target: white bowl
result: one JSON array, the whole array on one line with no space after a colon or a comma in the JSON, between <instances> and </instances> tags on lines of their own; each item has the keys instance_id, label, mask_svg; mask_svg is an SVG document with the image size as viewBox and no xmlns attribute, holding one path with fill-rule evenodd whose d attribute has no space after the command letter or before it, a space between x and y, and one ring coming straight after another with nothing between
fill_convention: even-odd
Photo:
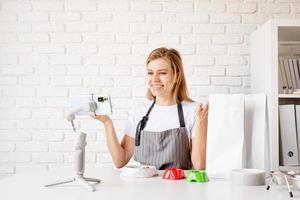
<instances>
[{"instance_id":1,"label":"white bowl","mask_svg":"<svg viewBox=\"0 0 300 200\"><path fill-rule=\"evenodd\" d=\"M158 175L158 172L155 166L149 166L145 165L137 166L133 165L129 165L122 168L120 176L125 177L142 178L147 178L152 177Z\"/></svg>"}]
</instances>

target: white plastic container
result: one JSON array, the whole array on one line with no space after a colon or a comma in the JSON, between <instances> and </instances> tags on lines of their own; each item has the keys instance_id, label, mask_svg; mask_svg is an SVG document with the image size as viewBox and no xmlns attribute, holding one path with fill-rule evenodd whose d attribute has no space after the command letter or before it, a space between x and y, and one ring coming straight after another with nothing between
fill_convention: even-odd
<instances>
[{"instance_id":1,"label":"white plastic container","mask_svg":"<svg viewBox=\"0 0 300 200\"><path fill-rule=\"evenodd\" d=\"M141 178L147 178L152 177L158 175L158 172L155 166L151 166L143 165L139 166L135 165L130 165L126 166L121 169L121 172L120 176L124 177Z\"/></svg>"}]
</instances>

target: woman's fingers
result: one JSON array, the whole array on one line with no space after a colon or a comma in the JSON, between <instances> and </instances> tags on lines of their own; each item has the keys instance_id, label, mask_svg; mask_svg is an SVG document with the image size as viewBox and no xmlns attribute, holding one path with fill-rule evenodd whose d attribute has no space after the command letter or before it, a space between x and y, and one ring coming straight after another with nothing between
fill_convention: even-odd
<instances>
[{"instance_id":1,"label":"woman's fingers","mask_svg":"<svg viewBox=\"0 0 300 200\"><path fill-rule=\"evenodd\" d=\"M199 115L202 109L202 104L199 104L197 107L197 114Z\"/></svg>"},{"instance_id":2,"label":"woman's fingers","mask_svg":"<svg viewBox=\"0 0 300 200\"><path fill-rule=\"evenodd\" d=\"M203 104L205 105L200 104L198 107L198 115L200 122L201 122L207 119L208 115L208 104Z\"/></svg>"},{"instance_id":3,"label":"woman's fingers","mask_svg":"<svg viewBox=\"0 0 300 200\"><path fill-rule=\"evenodd\" d=\"M102 122L104 125L108 125L109 123L113 123L112 122L109 116L107 115L90 115L91 117Z\"/></svg>"},{"instance_id":4,"label":"woman's fingers","mask_svg":"<svg viewBox=\"0 0 300 200\"><path fill-rule=\"evenodd\" d=\"M207 114L209 109L208 104L205 104L203 107L202 112L205 114Z\"/></svg>"},{"instance_id":5,"label":"woman's fingers","mask_svg":"<svg viewBox=\"0 0 300 200\"><path fill-rule=\"evenodd\" d=\"M207 104L206 102L203 107L205 110L208 110L209 106L208 102Z\"/></svg>"},{"instance_id":6,"label":"woman's fingers","mask_svg":"<svg viewBox=\"0 0 300 200\"><path fill-rule=\"evenodd\" d=\"M103 117L100 115L90 115L90 117L92 117L94 119L101 121L103 121Z\"/></svg>"}]
</instances>

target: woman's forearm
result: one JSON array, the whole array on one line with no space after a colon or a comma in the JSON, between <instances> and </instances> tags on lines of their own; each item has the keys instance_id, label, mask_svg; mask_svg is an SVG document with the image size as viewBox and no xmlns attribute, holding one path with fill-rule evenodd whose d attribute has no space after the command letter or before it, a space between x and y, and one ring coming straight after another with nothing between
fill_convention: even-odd
<instances>
[{"instance_id":1,"label":"woman's forearm","mask_svg":"<svg viewBox=\"0 0 300 200\"><path fill-rule=\"evenodd\" d=\"M207 121L202 121L204 122L199 122L197 126L197 129L195 137L193 139L192 149L192 153L191 158L194 169L198 170L202 170L206 168L206 150L207 132Z\"/></svg>"},{"instance_id":2,"label":"woman's forearm","mask_svg":"<svg viewBox=\"0 0 300 200\"><path fill-rule=\"evenodd\" d=\"M117 168L120 168L127 164L126 159L126 154L124 149L119 142L117 136L112 122L111 121L109 122L104 124L105 130L105 134L108 148L111 155L114 163Z\"/></svg>"}]
</instances>

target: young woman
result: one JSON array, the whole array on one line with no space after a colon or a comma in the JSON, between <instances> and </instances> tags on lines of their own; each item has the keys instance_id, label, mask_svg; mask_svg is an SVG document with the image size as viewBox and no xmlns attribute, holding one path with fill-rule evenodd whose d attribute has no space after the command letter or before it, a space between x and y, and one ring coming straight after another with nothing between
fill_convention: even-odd
<instances>
[{"instance_id":1,"label":"young woman","mask_svg":"<svg viewBox=\"0 0 300 200\"><path fill-rule=\"evenodd\" d=\"M91 116L104 124L107 144L114 163L117 168L125 166L134 155L134 159L142 164L157 166L155 167L159 169L164 169L174 167L185 169L205 169L206 161L206 144L207 124L208 106L197 105L188 97L182 61L181 57L178 51L174 49L169 49L162 47L152 51L148 57L147 62L147 81L148 87L147 98L152 102L142 107L136 108L130 114L121 144L118 141L112 120L107 116Z\"/></svg>"}]
</instances>

